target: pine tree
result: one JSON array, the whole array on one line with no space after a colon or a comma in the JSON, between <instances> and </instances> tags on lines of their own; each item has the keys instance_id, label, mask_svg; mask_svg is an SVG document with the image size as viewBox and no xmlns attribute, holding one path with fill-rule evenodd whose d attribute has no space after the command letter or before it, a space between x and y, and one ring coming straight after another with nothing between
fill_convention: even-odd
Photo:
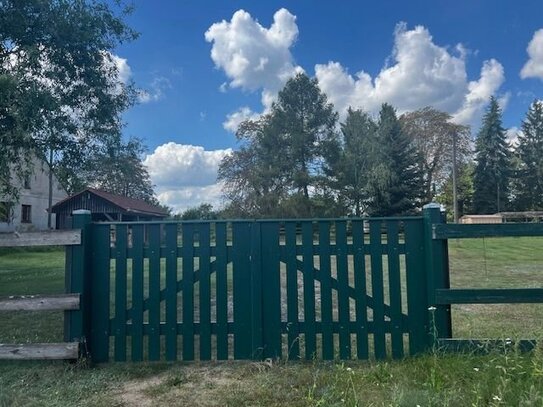
<instances>
[{"instance_id":1,"label":"pine tree","mask_svg":"<svg viewBox=\"0 0 543 407\"><path fill-rule=\"evenodd\" d=\"M516 150L519 166L516 183L517 187L517 193L515 197L516 207L520 210L543 210L543 101L534 101L531 106L522 125L522 132L518 135L519 144Z\"/></svg>"},{"instance_id":2,"label":"pine tree","mask_svg":"<svg viewBox=\"0 0 543 407\"><path fill-rule=\"evenodd\" d=\"M417 151L412 141L404 131L396 115L395 109L391 105L383 104L379 116L377 135L377 159L372 171L373 179L373 198L369 206L369 213L373 216L390 216L412 214L420 203L422 188L422 177L417 165L418 161Z\"/></svg>"},{"instance_id":3,"label":"pine tree","mask_svg":"<svg viewBox=\"0 0 543 407\"><path fill-rule=\"evenodd\" d=\"M483 118L482 126L477 136L476 145L476 165L474 173L474 183L473 206L474 212L480 214L491 214L507 209L509 189L510 167L510 154L506 140L505 130L502 125L501 110L496 99L492 97L487 111Z\"/></svg>"}]
</instances>

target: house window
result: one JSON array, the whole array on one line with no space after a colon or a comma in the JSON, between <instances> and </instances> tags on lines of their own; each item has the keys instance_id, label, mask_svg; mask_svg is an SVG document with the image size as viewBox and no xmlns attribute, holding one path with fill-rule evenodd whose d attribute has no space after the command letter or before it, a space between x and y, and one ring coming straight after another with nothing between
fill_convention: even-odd
<instances>
[{"instance_id":1,"label":"house window","mask_svg":"<svg viewBox=\"0 0 543 407\"><path fill-rule=\"evenodd\" d=\"M24 223L31 223L31 205L22 205L21 216L21 222Z\"/></svg>"},{"instance_id":2,"label":"house window","mask_svg":"<svg viewBox=\"0 0 543 407\"><path fill-rule=\"evenodd\" d=\"M24 189L31 189L30 182L30 175L25 175L23 182Z\"/></svg>"},{"instance_id":3,"label":"house window","mask_svg":"<svg viewBox=\"0 0 543 407\"><path fill-rule=\"evenodd\" d=\"M0 202L0 222L3 223L10 223L11 219L12 211L12 204L9 202Z\"/></svg>"}]
</instances>

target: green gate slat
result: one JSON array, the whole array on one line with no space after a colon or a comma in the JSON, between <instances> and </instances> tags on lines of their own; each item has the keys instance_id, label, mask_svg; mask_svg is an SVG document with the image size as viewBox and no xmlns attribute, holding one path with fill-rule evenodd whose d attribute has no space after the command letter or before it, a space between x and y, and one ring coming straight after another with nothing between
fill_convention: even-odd
<instances>
[{"instance_id":1,"label":"green gate slat","mask_svg":"<svg viewBox=\"0 0 543 407\"><path fill-rule=\"evenodd\" d=\"M366 293L367 295L366 274L364 244L364 236L363 221L352 221L352 229L354 253L353 259L354 271L354 282L356 295L355 299L357 350L357 359L368 359L369 355L368 348L368 333L367 306Z\"/></svg>"},{"instance_id":2,"label":"green gate slat","mask_svg":"<svg viewBox=\"0 0 543 407\"><path fill-rule=\"evenodd\" d=\"M399 249L399 226L397 221L387 221L388 264L390 304L391 312L390 318L392 326L391 333L392 357L396 359L401 359L404 355L403 344L402 321L402 305L401 282L400 268Z\"/></svg>"},{"instance_id":3,"label":"green gate slat","mask_svg":"<svg viewBox=\"0 0 543 407\"><path fill-rule=\"evenodd\" d=\"M115 226L115 299L114 303L115 313L115 317L114 321L115 325L114 335L115 339L114 356L115 361L126 361L126 324L127 294L127 260L126 256L127 246L127 226L120 224Z\"/></svg>"},{"instance_id":4,"label":"green gate slat","mask_svg":"<svg viewBox=\"0 0 543 407\"><path fill-rule=\"evenodd\" d=\"M349 272L347 258L347 244L346 221L335 221L336 231L337 263L338 295L338 314L340 326L339 339L339 351L340 359L351 359L351 342L349 326L350 318L349 295Z\"/></svg>"},{"instance_id":5,"label":"green gate slat","mask_svg":"<svg viewBox=\"0 0 543 407\"><path fill-rule=\"evenodd\" d=\"M177 359L177 291L176 287L177 283L177 224L165 224L166 265L166 316L166 333L165 337L166 355L166 360L173 361Z\"/></svg>"},{"instance_id":6,"label":"green gate slat","mask_svg":"<svg viewBox=\"0 0 543 407\"><path fill-rule=\"evenodd\" d=\"M428 304L426 300L427 296L426 277L424 263L424 230L422 221L417 220L415 221L405 221L406 266L407 301L408 311L409 349L411 355L419 354L427 349L428 315Z\"/></svg>"},{"instance_id":7,"label":"green gate slat","mask_svg":"<svg viewBox=\"0 0 543 407\"><path fill-rule=\"evenodd\" d=\"M150 330L148 343L149 349L149 360L155 361L160 359L160 272L161 274L160 259L161 225L157 224L152 224L148 226L149 232L149 249L150 251L149 258L149 322Z\"/></svg>"},{"instance_id":8,"label":"green gate slat","mask_svg":"<svg viewBox=\"0 0 543 407\"><path fill-rule=\"evenodd\" d=\"M386 340L384 322L384 296L383 267L381 245L381 221L370 220L370 241L371 263L371 276L373 303L374 340L374 350L376 359L382 359L386 358Z\"/></svg>"},{"instance_id":9,"label":"green gate slat","mask_svg":"<svg viewBox=\"0 0 543 407\"><path fill-rule=\"evenodd\" d=\"M265 222L260 225L261 229L262 265L262 300L263 330L264 358L280 358L282 354L281 319L281 294L280 271L279 230L279 222Z\"/></svg>"},{"instance_id":10,"label":"green gate slat","mask_svg":"<svg viewBox=\"0 0 543 407\"><path fill-rule=\"evenodd\" d=\"M109 361L109 326L110 304L110 225L98 225L94 224L92 233L93 251L92 296L93 296L91 322L91 342L90 344L92 360L97 363Z\"/></svg>"},{"instance_id":11,"label":"green gate slat","mask_svg":"<svg viewBox=\"0 0 543 407\"><path fill-rule=\"evenodd\" d=\"M302 228L303 263L303 278L304 300L304 315L305 329L304 333L305 353L305 357L308 361L314 358L316 351L315 311L315 286L313 250L313 223L310 221L302 221Z\"/></svg>"},{"instance_id":12,"label":"green gate slat","mask_svg":"<svg viewBox=\"0 0 543 407\"><path fill-rule=\"evenodd\" d=\"M210 275L210 223L198 223L200 253L199 260L200 279L199 280L200 296L199 300L200 310L200 360L211 360L211 298Z\"/></svg>"},{"instance_id":13,"label":"green gate slat","mask_svg":"<svg viewBox=\"0 0 543 407\"><path fill-rule=\"evenodd\" d=\"M319 256L321 279L321 306L322 336L322 356L324 360L330 360L334 359L334 347L332 326L333 314L331 279L331 275L330 240L330 221L319 221L319 244L321 248Z\"/></svg>"},{"instance_id":14,"label":"green gate slat","mask_svg":"<svg viewBox=\"0 0 543 407\"><path fill-rule=\"evenodd\" d=\"M297 238L296 233L296 222L285 222L285 243L286 259L287 285L287 320L288 338L289 360L298 360L300 355L298 308L298 280L297 276L298 272L296 253Z\"/></svg>"},{"instance_id":15,"label":"green gate slat","mask_svg":"<svg viewBox=\"0 0 543 407\"><path fill-rule=\"evenodd\" d=\"M234 359L249 359L253 356L251 349L252 342L251 321L251 264L250 260L251 246L251 224L248 222L236 222L232 224L232 237L233 241L232 245L233 277L234 337Z\"/></svg>"},{"instance_id":16,"label":"green gate slat","mask_svg":"<svg viewBox=\"0 0 543 407\"><path fill-rule=\"evenodd\" d=\"M143 225L132 225L132 247L133 251L132 268L132 330L131 343L132 361L143 361L143 310L144 288L144 272L143 247L144 243L143 234Z\"/></svg>"},{"instance_id":17,"label":"green gate slat","mask_svg":"<svg viewBox=\"0 0 543 407\"><path fill-rule=\"evenodd\" d=\"M226 223L216 223L215 237L216 257L216 308L217 330L216 342L218 360L228 360L228 305L227 266L227 242Z\"/></svg>"},{"instance_id":18,"label":"green gate slat","mask_svg":"<svg viewBox=\"0 0 543 407\"><path fill-rule=\"evenodd\" d=\"M193 257L194 245L194 224L190 223L182 223L182 243L183 247L182 256L182 276L183 280L182 313L183 320L182 339L182 354L183 360L188 361L194 360L194 281L194 261Z\"/></svg>"},{"instance_id":19,"label":"green gate slat","mask_svg":"<svg viewBox=\"0 0 543 407\"><path fill-rule=\"evenodd\" d=\"M251 341L251 359L261 359L264 357L263 346L263 328L264 324L263 301L263 274L262 251L263 249L261 241L261 224L255 221L251 226L250 269L250 279L251 291L245 294L251 297L251 330L252 334Z\"/></svg>"}]
</instances>

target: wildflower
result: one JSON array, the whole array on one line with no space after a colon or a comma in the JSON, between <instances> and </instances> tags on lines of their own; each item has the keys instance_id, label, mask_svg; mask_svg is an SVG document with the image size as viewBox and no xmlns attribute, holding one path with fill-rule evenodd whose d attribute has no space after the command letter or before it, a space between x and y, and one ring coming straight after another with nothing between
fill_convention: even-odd
<instances>
[{"instance_id":1,"label":"wildflower","mask_svg":"<svg viewBox=\"0 0 543 407\"><path fill-rule=\"evenodd\" d=\"M494 395L493 398L494 401L500 401L502 400L501 397L500 397L496 395Z\"/></svg>"},{"instance_id":2,"label":"wildflower","mask_svg":"<svg viewBox=\"0 0 543 407\"><path fill-rule=\"evenodd\" d=\"M431 306L427 309L430 311L435 311L436 309L436 307L432 306Z\"/></svg>"},{"instance_id":3,"label":"wildflower","mask_svg":"<svg viewBox=\"0 0 543 407\"><path fill-rule=\"evenodd\" d=\"M353 371L352 370L352 368L348 367L345 369L349 372Z\"/></svg>"},{"instance_id":4,"label":"wildflower","mask_svg":"<svg viewBox=\"0 0 543 407\"><path fill-rule=\"evenodd\" d=\"M476 372L479 372L479 368L475 367L472 369Z\"/></svg>"}]
</instances>

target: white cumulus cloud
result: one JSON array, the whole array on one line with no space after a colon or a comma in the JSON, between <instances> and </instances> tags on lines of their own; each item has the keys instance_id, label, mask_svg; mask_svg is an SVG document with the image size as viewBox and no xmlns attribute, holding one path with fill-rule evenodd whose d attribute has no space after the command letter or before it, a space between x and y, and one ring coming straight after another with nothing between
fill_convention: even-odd
<instances>
[{"instance_id":1,"label":"white cumulus cloud","mask_svg":"<svg viewBox=\"0 0 543 407\"><path fill-rule=\"evenodd\" d=\"M476 118L492 94L496 93L504 80L503 66L494 59L484 62L480 79L468 83L465 60L467 53L462 45L455 46L458 55L453 54L445 47L436 45L428 29L420 25L409 31L405 24L401 23L396 28L394 35L394 45L390 64L386 66L373 78L368 73L361 71L352 76L338 61L315 65L315 73L320 86L341 114L350 106L375 113L383 102L391 103L401 112L417 109L426 106L431 106L455 115L458 122L468 124Z\"/></svg>"},{"instance_id":2,"label":"white cumulus cloud","mask_svg":"<svg viewBox=\"0 0 543 407\"><path fill-rule=\"evenodd\" d=\"M258 118L259 114L252 111L249 107L245 106L232 113L228 114L226 119L223 123L223 128L231 132L235 133L242 122L246 120L254 120Z\"/></svg>"},{"instance_id":3,"label":"white cumulus cloud","mask_svg":"<svg viewBox=\"0 0 543 407\"><path fill-rule=\"evenodd\" d=\"M296 24L296 17L284 8L279 10L274 14L273 22L269 28L264 27L246 11L240 9L234 13L230 21L224 20L214 24L205 32L205 40L212 43L211 57L216 67L223 70L231 82L221 84L220 90L224 93L229 88L238 88L250 91L262 90L262 103L265 109L270 107L278 91L287 80L304 69L296 65L290 49L295 42L298 35L298 28ZM225 123L224 127L234 132L236 128L228 123L234 123L233 119L240 116L242 110L232 113Z\"/></svg>"},{"instance_id":4,"label":"white cumulus cloud","mask_svg":"<svg viewBox=\"0 0 543 407\"><path fill-rule=\"evenodd\" d=\"M538 78L543 80L543 28L535 32L532 39L529 44L527 48L527 52L529 56L529 60L525 64L521 70L520 75L522 79L531 78Z\"/></svg>"},{"instance_id":5,"label":"white cumulus cloud","mask_svg":"<svg viewBox=\"0 0 543 407\"><path fill-rule=\"evenodd\" d=\"M163 203L173 208L176 213L203 203L210 203L216 206L220 204L220 196L221 186L217 181L217 171L222 158L231 153L232 149L206 150L200 146L186 145L169 142L156 148L151 154L147 155L144 161L156 190L159 200Z\"/></svg>"}]
</instances>

